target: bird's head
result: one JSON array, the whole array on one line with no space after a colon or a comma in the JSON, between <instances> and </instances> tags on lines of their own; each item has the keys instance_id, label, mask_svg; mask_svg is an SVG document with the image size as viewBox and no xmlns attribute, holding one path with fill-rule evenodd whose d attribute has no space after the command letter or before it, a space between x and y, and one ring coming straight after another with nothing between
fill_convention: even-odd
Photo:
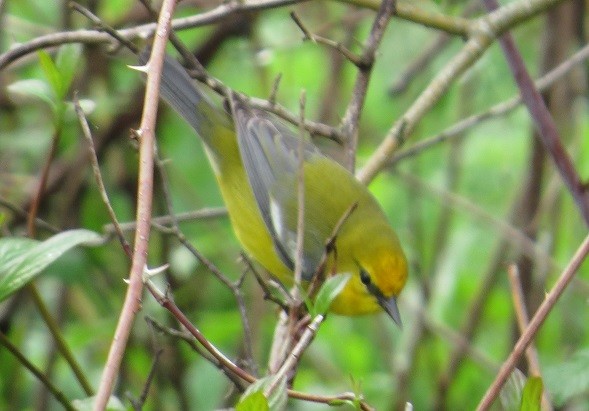
<instances>
[{"instance_id":1,"label":"bird's head","mask_svg":"<svg viewBox=\"0 0 589 411\"><path fill-rule=\"evenodd\" d=\"M406 283L407 277L407 261L395 235L387 235L387 228L369 240L349 248L352 254L345 256L338 256L338 262L337 273L351 273L352 275L345 288L332 304L331 310L345 315L374 313L382 309L400 326L402 325L396 299Z\"/></svg>"}]
</instances>

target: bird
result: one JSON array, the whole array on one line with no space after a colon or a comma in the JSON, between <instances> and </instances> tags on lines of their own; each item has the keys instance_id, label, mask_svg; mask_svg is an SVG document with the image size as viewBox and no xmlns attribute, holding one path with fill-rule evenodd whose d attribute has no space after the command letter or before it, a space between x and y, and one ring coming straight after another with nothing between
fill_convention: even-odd
<instances>
[{"instance_id":1,"label":"bird","mask_svg":"<svg viewBox=\"0 0 589 411\"><path fill-rule=\"evenodd\" d=\"M350 316L385 312L401 327L402 323L396 299L407 281L408 264L399 240L374 196L350 171L321 152L312 142L305 140L284 121L273 114L251 106L246 99L235 92L228 92L228 104L216 104L188 74L182 65L170 56L166 55L161 76L160 95L195 131L202 141L223 198L235 235L248 255L285 286L293 283L295 264L299 261L303 283L308 285L318 275L325 277L347 274L349 278L342 290L331 303L329 311L339 315ZM302 258L297 259L297 226L299 210L299 184L303 184L303 237Z\"/></svg>"}]
</instances>

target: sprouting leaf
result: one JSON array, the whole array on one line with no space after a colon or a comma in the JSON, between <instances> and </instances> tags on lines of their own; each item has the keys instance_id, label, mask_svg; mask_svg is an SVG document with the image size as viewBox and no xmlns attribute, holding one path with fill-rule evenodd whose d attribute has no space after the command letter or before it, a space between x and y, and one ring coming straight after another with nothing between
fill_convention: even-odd
<instances>
[{"instance_id":1,"label":"sprouting leaf","mask_svg":"<svg viewBox=\"0 0 589 411\"><path fill-rule=\"evenodd\" d=\"M284 377L276 384L276 376L271 375L266 377L258 379L247 388L236 407L236 410L240 411L259 410L281 410L285 408L288 397L287 392L286 380ZM264 390L271 384L275 384L268 399L264 394ZM249 408L239 408L247 406ZM257 408L258 404L261 408Z\"/></svg>"},{"instance_id":2,"label":"sprouting leaf","mask_svg":"<svg viewBox=\"0 0 589 411\"><path fill-rule=\"evenodd\" d=\"M62 78L59 70L49 54L43 50L38 52L41 67L46 78L52 90L54 95L58 100L58 101L62 99L62 89L64 88Z\"/></svg>"},{"instance_id":3,"label":"sprouting leaf","mask_svg":"<svg viewBox=\"0 0 589 411\"><path fill-rule=\"evenodd\" d=\"M262 411L269 410L269 406L268 401L261 390L257 390L243 397L238 403L235 407L236 411Z\"/></svg>"},{"instance_id":4,"label":"sprouting leaf","mask_svg":"<svg viewBox=\"0 0 589 411\"><path fill-rule=\"evenodd\" d=\"M7 296L21 288L39 274L49 265L67 251L76 246L81 245L91 246L100 244L102 240L100 235L92 231L81 229L64 231L42 242L24 238L0 238L0 301L4 300Z\"/></svg>"},{"instance_id":5,"label":"sprouting leaf","mask_svg":"<svg viewBox=\"0 0 589 411\"><path fill-rule=\"evenodd\" d=\"M314 315L320 314L324 314L328 311L331 304L334 300L344 288L350 278L350 274L340 274L329 277L322 285L316 297L314 306L312 311Z\"/></svg>"},{"instance_id":6,"label":"sprouting leaf","mask_svg":"<svg viewBox=\"0 0 589 411\"><path fill-rule=\"evenodd\" d=\"M288 398L286 378L282 378L279 382L277 387L273 390L268 400L270 409L273 410L285 410Z\"/></svg>"},{"instance_id":7,"label":"sprouting leaf","mask_svg":"<svg viewBox=\"0 0 589 411\"><path fill-rule=\"evenodd\" d=\"M511 374L509 378L501 390L499 396L501 404L503 410L512 411L518 410L520 406L526 379L524 374L520 370L516 368Z\"/></svg>"},{"instance_id":8,"label":"sprouting leaf","mask_svg":"<svg viewBox=\"0 0 589 411\"><path fill-rule=\"evenodd\" d=\"M56 57L55 64L60 74L62 87L58 95L62 99L64 99L71 86L73 80L79 63L82 49L81 44L73 43L62 45L59 49Z\"/></svg>"},{"instance_id":9,"label":"sprouting leaf","mask_svg":"<svg viewBox=\"0 0 589 411\"><path fill-rule=\"evenodd\" d=\"M543 389L543 385L541 377L530 377L526 383L524 387L519 410L522 411L535 411L541 409L541 400Z\"/></svg>"}]
</instances>

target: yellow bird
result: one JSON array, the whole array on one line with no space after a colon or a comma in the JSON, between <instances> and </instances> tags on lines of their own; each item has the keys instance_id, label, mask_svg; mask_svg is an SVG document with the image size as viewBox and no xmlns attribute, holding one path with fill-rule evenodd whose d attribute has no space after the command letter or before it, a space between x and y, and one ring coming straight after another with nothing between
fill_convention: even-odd
<instances>
[{"instance_id":1,"label":"yellow bird","mask_svg":"<svg viewBox=\"0 0 589 411\"><path fill-rule=\"evenodd\" d=\"M162 76L161 95L195 130L202 139L226 206L234 232L245 250L270 273L286 284L292 284L296 255L298 200L299 151L300 137L274 115L252 107L232 93L229 111L216 107L204 93L198 89L181 65L167 56ZM302 277L308 283L318 269L326 250L326 243L335 234L335 241L322 268L325 276L349 273L351 276L344 288L331 304L330 311L342 315L354 315L378 312L382 309L401 327L401 320L396 300L407 279L407 262L397 237L373 195L344 167L324 155L311 143L303 142L304 203L304 240L302 264ZM339 220L344 221L335 233Z\"/></svg>"}]
</instances>

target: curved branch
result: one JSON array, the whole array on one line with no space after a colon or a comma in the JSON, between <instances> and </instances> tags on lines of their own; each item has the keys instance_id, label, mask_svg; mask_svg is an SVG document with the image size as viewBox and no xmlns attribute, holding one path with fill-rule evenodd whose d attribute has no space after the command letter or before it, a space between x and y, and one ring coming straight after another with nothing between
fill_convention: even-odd
<instances>
[{"instance_id":1,"label":"curved branch","mask_svg":"<svg viewBox=\"0 0 589 411\"><path fill-rule=\"evenodd\" d=\"M386 164L390 157L403 143L415 128L417 124L448 90L451 84L459 78L467 69L471 67L493 42L495 38L524 19L530 18L564 0L521 0L509 4L484 17L480 18L473 23L469 38L463 47L435 77L401 118L394 124L381 144L368 161L364 168L357 173L358 179L365 183L370 182Z\"/></svg>"}]
</instances>

